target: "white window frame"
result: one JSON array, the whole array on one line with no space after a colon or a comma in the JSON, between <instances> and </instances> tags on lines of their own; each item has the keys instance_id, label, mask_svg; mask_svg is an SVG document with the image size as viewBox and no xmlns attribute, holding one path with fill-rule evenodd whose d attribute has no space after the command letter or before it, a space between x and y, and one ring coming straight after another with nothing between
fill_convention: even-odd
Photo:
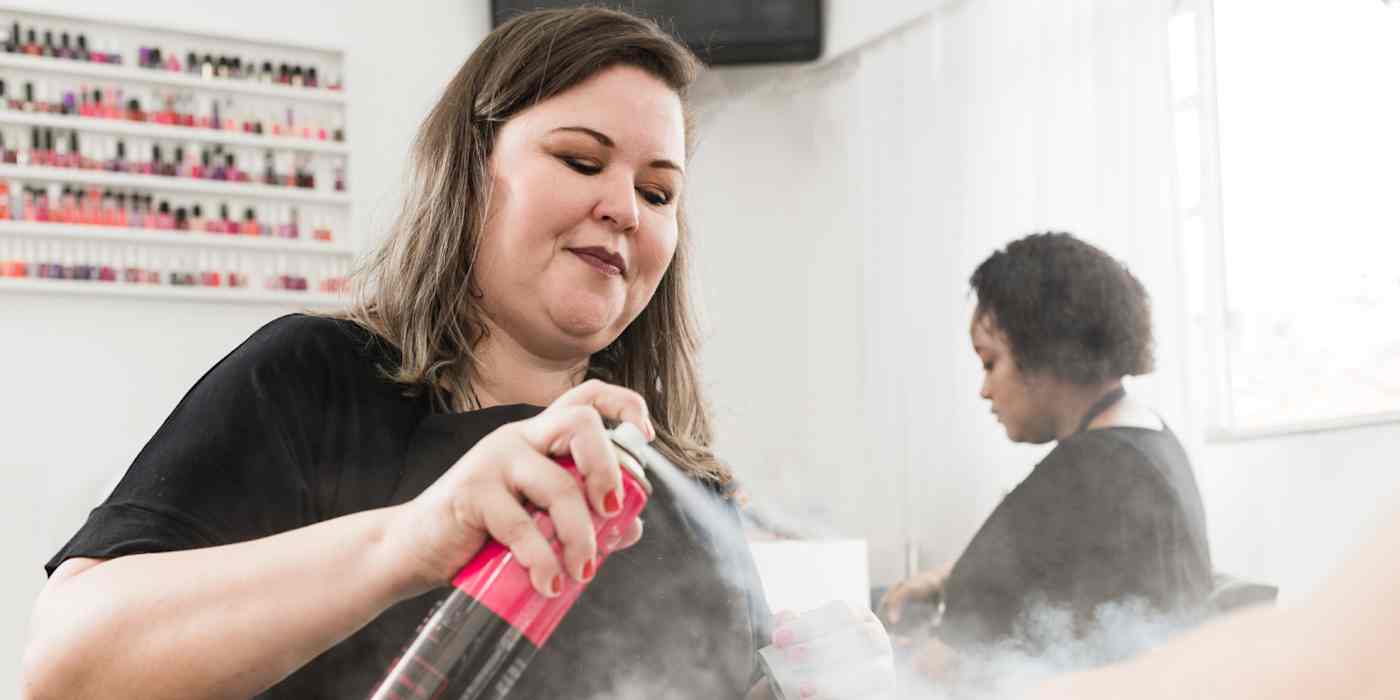
<instances>
[{"instance_id":1,"label":"white window frame","mask_svg":"<svg viewBox=\"0 0 1400 700\"><path fill-rule=\"evenodd\" d=\"M1235 421L1232 404L1230 354L1228 346L1226 264L1222 210L1221 162L1216 72L1213 0L1177 0L1172 12L1173 18L1194 13L1197 92L1190 95L1177 95L1173 84L1172 107L1174 120L1196 118L1200 148L1199 201L1191 201L1185 196L1179 196L1178 230L1183 230L1186 223L1196 218L1202 238L1200 258L1184 262L1202 266L1205 287L1203 309L1191 309L1190 333L1200 335L1189 344L1193 352L1204 356L1195 359L1200 369L1194 374L1203 381L1207 407L1204 433L1207 442L1230 442L1278 436L1329 431L1400 422L1400 411L1349 415L1332 418L1241 427Z\"/></svg>"}]
</instances>

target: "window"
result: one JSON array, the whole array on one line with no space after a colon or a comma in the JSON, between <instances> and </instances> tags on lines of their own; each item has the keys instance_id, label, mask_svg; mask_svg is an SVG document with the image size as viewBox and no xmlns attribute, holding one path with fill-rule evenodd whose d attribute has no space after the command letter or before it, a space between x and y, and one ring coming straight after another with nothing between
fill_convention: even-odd
<instances>
[{"instance_id":1,"label":"window","mask_svg":"<svg viewBox=\"0 0 1400 700\"><path fill-rule=\"evenodd\" d=\"M1400 418L1400 94L1393 75L1400 62L1400 5L1382 0L1180 0L1169 29L1183 255L1195 348L1192 371L1208 389L1213 433L1234 436L1323 428Z\"/></svg>"}]
</instances>

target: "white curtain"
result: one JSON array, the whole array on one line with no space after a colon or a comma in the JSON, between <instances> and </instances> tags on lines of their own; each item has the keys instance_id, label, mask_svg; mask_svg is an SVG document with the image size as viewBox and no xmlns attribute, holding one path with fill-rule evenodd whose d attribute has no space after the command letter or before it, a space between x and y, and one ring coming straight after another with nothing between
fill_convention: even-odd
<instances>
[{"instance_id":1,"label":"white curtain","mask_svg":"<svg viewBox=\"0 0 1400 700\"><path fill-rule=\"evenodd\" d=\"M1130 389L1153 403L1182 435L1194 434L1184 383L1183 348L1166 41L1169 0L971 0L953 5L862 55L863 74L868 76L861 112L869 142L866 176L867 361L869 429L903 444L908 468L905 526L921 546L924 567L956 555L988 511L1029 469L1044 450L1009 445L979 396L980 369L966 336L970 309L966 280L975 266L1001 244L1028 233L1050 229L1073 231L1124 260L1153 294L1159 370Z\"/></svg>"},{"instance_id":2,"label":"white curtain","mask_svg":"<svg viewBox=\"0 0 1400 700\"><path fill-rule=\"evenodd\" d=\"M981 374L967 338L969 274L995 248L1026 233L1049 228L1073 230L1127 260L1156 297L1161 371L1139 387L1176 427L1183 427L1177 313L1165 31L1168 0L966 0L929 8L921 17L820 66L717 70L701 82L699 143L688 186L709 335L704 359L718 414L721 455L736 465L756 495L812 526L869 540L873 582L887 582L903 573L905 543L916 540L924 567L956 555L1001 495L1027 471L1044 449L1009 444L977 394Z\"/></svg>"}]
</instances>

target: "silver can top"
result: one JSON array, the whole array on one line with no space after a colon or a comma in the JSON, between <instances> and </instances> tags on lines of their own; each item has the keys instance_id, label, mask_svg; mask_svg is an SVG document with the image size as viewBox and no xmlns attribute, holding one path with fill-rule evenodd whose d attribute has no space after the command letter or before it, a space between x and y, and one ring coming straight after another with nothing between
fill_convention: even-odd
<instances>
[{"instance_id":1,"label":"silver can top","mask_svg":"<svg viewBox=\"0 0 1400 700\"><path fill-rule=\"evenodd\" d=\"M648 494L652 493L653 488L645 473L645 468L652 468L656 460L666 461L664 456L650 446L640 429L629 423L625 422L608 431L609 437L616 447L622 467L627 470L632 477L637 480Z\"/></svg>"}]
</instances>

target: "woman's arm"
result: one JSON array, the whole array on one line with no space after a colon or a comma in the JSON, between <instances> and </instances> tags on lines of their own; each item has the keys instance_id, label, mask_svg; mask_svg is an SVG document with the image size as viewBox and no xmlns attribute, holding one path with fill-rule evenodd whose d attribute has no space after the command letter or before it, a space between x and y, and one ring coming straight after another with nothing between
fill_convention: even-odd
<instances>
[{"instance_id":1,"label":"woman's arm","mask_svg":"<svg viewBox=\"0 0 1400 700\"><path fill-rule=\"evenodd\" d=\"M601 418L631 422L654 434L640 395L599 382L588 382L566 393L535 418L505 425L483 438L426 491L404 505L361 512L238 544L162 553L129 555L106 561L74 560L59 567L36 603L22 681L25 698L132 698L153 699L246 698L261 692L365 625L393 603L446 584L490 536L510 548L542 595L555 595L564 574L580 581L590 579L596 548L589 511L616 513L622 478ZM557 554L524 504L528 501L547 513L563 551ZM583 487L546 455L571 453L584 477ZM636 521L619 546L629 546L641 533Z\"/></svg>"},{"instance_id":2,"label":"woman's arm","mask_svg":"<svg viewBox=\"0 0 1400 700\"><path fill-rule=\"evenodd\" d=\"M30 699L137 698L247 698L265 690L331 646L352 634L394 603L422 591L421 584L405 576L414 570L394 560L393 523L400 506L353 514L262 539L230 545L165 553L132 555L110 560L72 559L60 566L39 596L33 615L31 640L24 656L23 695Z\"/></svg>"}]
</instances>

